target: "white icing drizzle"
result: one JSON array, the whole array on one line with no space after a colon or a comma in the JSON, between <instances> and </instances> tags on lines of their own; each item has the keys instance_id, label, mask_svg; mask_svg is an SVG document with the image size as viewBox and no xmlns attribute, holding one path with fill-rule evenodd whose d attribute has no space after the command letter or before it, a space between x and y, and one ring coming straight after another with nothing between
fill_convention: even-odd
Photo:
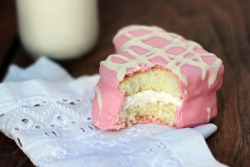
<instances>
[{"instance_id":1,"label":"white icing drizzle","mask_svg":"<svg viewBox=\"0 0 250 167\"><path fill-rule=\"evenodd\" d=\"M116 76L119 81L123 80L127 72L127 68L134 68L134 71L137 71L141 69L140 64L143 64L152 67L156 65L148 61L159 56L164 59L168 62L165 66L166 68L171 69L173 73L177 75L182 82L186 85L188 85L188 81L185 75L181 71L182 66L188 64L200 68L202 73L202 80L205 80L208 71L209 73L209 77L208 81L209 87L216 81L217 75L220 68L223 62L212 53L197 53L193 50L197 48L202 48L200 45L192 41L183 42L183 37L179 35L173 33L169 33L158 27L136 26L129 26L131 27L126 27L120 30L114 38L114 40L121 35L125 35L127 37L131 39L123 44L120 48L119 52L126 52L134 57L134 59L129 59L123 55L115 54L109 56L106 60L101 62L101 65L103 65L109 69L116 72ZM159 37L166 40L171 43L162 48L155 48L143 42L143 41L151 38L154 37ZM135 37L128 32L134 30L146 30L152 32L142 36ZM165 52L168 50L176 47L180 47L186 50L182 53L177 55L173 55ZM129 48L135 46L150 51L143 55L139 55ZM201 58L207 56L214 56L215 60L210 66ZM127 62L123 64L116 63L111 60L114 56ZM183 57L186 55L191 53L193 56L191 57Z\"/></svg>"},{"instance_id":2,"label":"white icing drizzle","mask_svg":"<svg viewBox=\"0 0 250 167\"><path fill-rule=\"evenodd\" d=\"M207 111L208 115L207 122L209 122L211 117L211 108L209 107L208 106Z\"/></svg>"},{"instance_id":3,"label":"white icing drizzle","mask_svg":"<svg viewBox=\"0 0 250 167\"><path fill-rule=\"evenodd\" d=\"M100 112L99 110L99 117L101 115L102 109L102 105L101 92L100 88L97 86L96 85L95 90L94 88L97 98L97 100Z\"/></svg>"},{"instance_id":4,"label":"white icing drizzle","mask_svg":"<svg viewBox=\"0 0 250 167\"><path fill-rule=\"evenodd\" d=\"M182 95L186 96L188 93L188 91L186 90L184 90L184 94Z\"/></svg>"}]
</instances>

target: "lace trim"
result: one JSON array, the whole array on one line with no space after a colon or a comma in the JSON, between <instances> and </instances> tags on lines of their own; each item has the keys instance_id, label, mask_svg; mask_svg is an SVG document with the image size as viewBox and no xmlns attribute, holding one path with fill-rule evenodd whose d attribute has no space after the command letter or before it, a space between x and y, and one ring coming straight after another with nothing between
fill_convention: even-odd
<instances>
[{"instance_id":1,"label":"lace trim","mask_svg":"<svg viewBox=\"0 0 250 167\"><path fill-rule=\"evenodd\" d=\"M176 153L172 144L168 142L168 138L171 136L171 132L164 134L171 127L161 126L167 129L156 128L151 124L135 125L129 128L124 129L120 131L102 131L94 127L92 123L91 109L94 92L85 92L84 96L65 96L63 95L59 97L39 96L26 98L22 100L8 101L0 103L0 130L15 141L20 148L26 153L35 165L40 166L70 166L86 166L90 167L103 166L171 166L180 167L185 166L181 159Z\"/></svg>"}]
</instances>

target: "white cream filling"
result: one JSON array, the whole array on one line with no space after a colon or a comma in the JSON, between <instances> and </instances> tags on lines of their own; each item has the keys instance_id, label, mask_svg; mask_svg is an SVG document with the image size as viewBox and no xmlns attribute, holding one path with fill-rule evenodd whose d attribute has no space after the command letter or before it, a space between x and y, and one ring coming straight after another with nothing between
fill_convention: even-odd
<instances>
[{"instance_id":1,"label":"white cream filling","mask_svg":"<svg viewBox=\"0 0 250 167\"><path fill-rule=\"evenodd\" d=\"M182 101L180 97L171 95L172 94L167 93L162 91L163 92L157 92L152 90L148 90L146 91L140 92L130 96L127 96L125 101L123 105L124 106L123 110L125 110L128 108L136 105L143 106L148 103L156 103L159 101L166 103L166 104L171 103L179 107L180 106Z\"/></svg>"}]
</instances>

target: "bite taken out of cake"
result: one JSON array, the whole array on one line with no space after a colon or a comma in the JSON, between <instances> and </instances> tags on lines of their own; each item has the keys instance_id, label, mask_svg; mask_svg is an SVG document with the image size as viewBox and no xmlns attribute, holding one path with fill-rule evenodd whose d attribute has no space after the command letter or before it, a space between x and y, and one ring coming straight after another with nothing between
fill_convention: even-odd
<instances>
[{"instance_id":1,"label":"bite taken out of cake","mask_svg":"<svg viewBox=\"0 0 250 167\"><path fill-rule=\"evenodd\" d=\"M138 123L146 123L151 122L165 124L179 128L192 127L209 122L213 118L217 115L217 107L216 92L221 86L223 79L224 67L221 60L213 54L206 51L198 44L192 41L188 40L177 34L168 32L159 27L151 26L132 25L121 29L116 35L113 40L116 50L116 54L109 55L106 60L100 63L100 79L95 89L95 95L92 107L92 115L94 125L101 129L106 130L120 129Z\"/></svg>"}]
</instances>

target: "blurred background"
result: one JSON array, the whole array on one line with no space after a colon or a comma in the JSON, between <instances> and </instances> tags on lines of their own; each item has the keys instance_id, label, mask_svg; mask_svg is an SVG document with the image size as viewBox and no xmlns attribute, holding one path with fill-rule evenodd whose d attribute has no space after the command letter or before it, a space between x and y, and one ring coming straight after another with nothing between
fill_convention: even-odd
<instances>
[{"instance_id":1,"label":"blurred background","mask_svg":"<svg viewBox=\"0 0 250 167\"><path fill-rule=\"evenodd\" d=\"M125 26L133 24L156 25L162 27L168 31L180 34L186 38L200 43L207 51L215 54L222 60L225 67L224 82L222 87L217 94L218 100L218 116L212 122L218 126L218 131L207 140L208 145L216 159L223 163L232 166L246 166L250 165L250 128L250 110L250 85L250 20L250 0L244 0L177 0L173 1L167 0L97 0L97 21L98 27L96 40L91 48L75 60L60 61L61 65L68 70L70 74L76 77L87 74L93 74L98 73L99 63L103 60L110 54L114 53L114 48L112 43L112 39L118 30ZM6 73L9 65L14 63L22 67L26 67L34 62L34 57L23 48L18 30L17 13L15 0L0 1L0 79L2 80ZM0 132L0 165L9 166L33 166L29 160L16 145L13 141L9 139ZM93 14L89 14L86 18L91 20ZM89 10L86 6L83 10ZM81 22L81 16L78 21Z\"/></svg>"}]
</instances>

